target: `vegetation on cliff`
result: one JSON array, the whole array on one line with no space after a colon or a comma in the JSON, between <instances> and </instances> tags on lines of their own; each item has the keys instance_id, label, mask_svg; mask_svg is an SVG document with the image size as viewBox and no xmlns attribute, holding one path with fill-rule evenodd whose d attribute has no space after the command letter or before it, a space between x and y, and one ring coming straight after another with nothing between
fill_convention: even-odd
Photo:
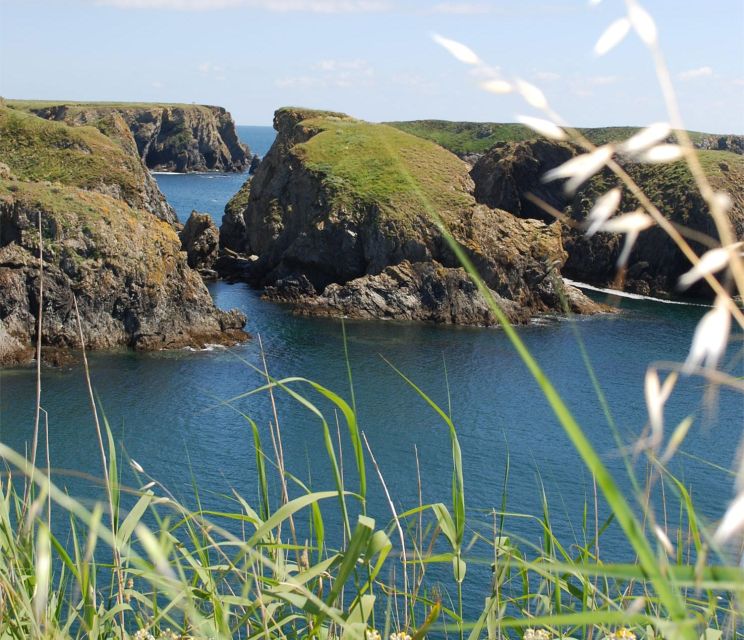
<instances>
[{"instance_id":1,"label":"vegetation on cliff","mask_svg":"<svg viewBox=\"0 0 744 640\"><path fill-rule=\"evenodd\" d=\"M539 134L522 124L512 123L457 122L440 120L391 121L390 125L417 136L433 141L460 156L483 153L499 142L518 142L539 139ZM704 149L717 149L728 150L739 154L744 153L744 136L711 134L699 132L688 132L697 147ZM594 144L598 145L625 140L637 133L640 129L636 127L618 126L614 127L581 128L577 130Z\"/></svg>"},{"instance_id":2,"label":"vegetation on cliff","mask_svg":"<svg viewBox=\"0 0 744 640\"><path fill-rule=\"evenodd\" d=\"M144 165L125 145L126 139L109 137L93 126L70 127L61 122L49 121L21 111L0 105L0 158L19 179L33 181L49 181L107 194L123 200L133 207L142 208L171 223L176 222L176 217Z\"/></svg>"},{"instance_id":3,"label":"vegetation on cliff","mask_svg":"<svg viewBox=\"0 0 744 640\"><path fill-rule=\"evenodd\" d=\"M119 345L148 349L201 345L210 342L232 342L244 338L242 314L217 310L197 272L188 267L177 233L170 222L159 218L147 191L148 173L137 156L127 155L121 146L91 127L75 127L0 107L0 352L0 362L7 363L27 359L36 337L40 303L42 316L41 337L45 347L80 347L78 311L86 346L103 349ZM155 185L155 204L165 201ZM40 234L42 239L43 273L40 273Z\"/></svg>"},{"instance_id":4,"label":"vegetation on cliff","mask_svg":"<svg viewBox=\"0 0 744 640\"><path fill-rule=\"evenodd\" d=\"M5 104L15 109L32 113L46 119L63 121L71 125L93 125L111 137L121 137L112 124L112 118L120 118L126 128L130 130L138 153L146 165L153 170L184 172L203 171L242 171L248 168L251 160L249 149L238 138L234 121L225 109L215 106L188 104L36 101L9 100Z\"/></svg>"},{"instance_id":5,"label":"vegetation on cliff","mask_svg":"<svg viewBox=\"0 0 744 640\"><path fill-rule=\"evenodd\" d=\"M562 183L542 181L546 173L580 153L578 146L562 142L537 140L516 143L497 143L477 161L471 172L478 201L493 207L503 208L521 217L550 221L556 219L534 197L570 218L577 227L567 226L563 230L564 244L569 256L562 272L570 278L608 287L615 281L618 261L624 240L616 234L600 233L586 238L582 227L594 204L600 196L623 183L608 169L600 172L574 195L565 194ZM621 161L628 174L665 216L693 241L695 247L702 249L709 245L700 239L716 237L715 227L693 177L685 163L642 164L625 159ZM689 262L664 231L656 227L641 234L630 256L625 282L627 289L642 294L668 294L675 291L678 277L689 269ZM744 234L744 156L725 151L699 151L697 155L713 189L729 194L732 202L728 212L735 234L741 239ZM623 186L620 212L633 212L641 203ZM704 283L699 283L693 293L710 293Z\"/></svg>"}]
</instances>

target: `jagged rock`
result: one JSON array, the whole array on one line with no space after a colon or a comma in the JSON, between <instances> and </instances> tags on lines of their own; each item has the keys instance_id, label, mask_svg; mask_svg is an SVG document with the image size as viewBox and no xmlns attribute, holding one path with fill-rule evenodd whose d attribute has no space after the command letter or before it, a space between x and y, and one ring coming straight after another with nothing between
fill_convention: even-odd
<instances>
[{"instance_id":1,"label":"jagged rock","mask_svg":"<svg viewBox=\"0 0 744 640\"><path fill-rule=\"evenodd\" d=\"M137 182L140 173L127 171L130 166L142 167L138 157L133 166L123 148L94 129L46 121L25 113L9 114L0 106L0 158L11 170L0 178L0 362L8 364L32 357L40 304L42 299L42 345L46 359L61 363L66 354L54 350L80 347L75 301L79 312L85 346L94 349L125 345L142 350L204 345L208 343L232 344L248 337L242 330L246 318L238 311L225 312L217 309L197 272L189 267L174 227L143 207L131 206L143 191ZM41 223L43 271L39 267L39 219ZM27 162L30 153L36 162Z\"/></svg>"},{"instance_id":2,"label":"jagged rock","mask_svg":"<svg viewBox=\"0 0 744 640\"><path fill-rule=\"evenodd\" d=\"M73 296L77 298L86 346L95 349L125 345L140 349L156 349L203 345L207 343L234 343L246 337L242 329L246 319L238 311L224 312L216 309L198 274L188 267L177 236L172 228L146 212L133 210L124 203L105 196L65 187L62 194L70 198L62 210L44 203L44 194L36 183L2 182L0 189L0 318L8 335L25 347L34 342L40 287L37 224L41 212L44 249L42 336L44 346L63 347L80 347Z\"/></svg>"},{"instance_id":3,"label":"jagged rock","mask_svg":"<svg viewBox=\"0 0 744 640\"><path fill-rule=\"evenodd\" d=\"M579 153L578 148L570 144L537 140L529 142L497 144L477 162L471 172L476 185L475 194L478 201L493 207L501 207L521 217L551 220L551 216L529 199L527 194L533 194L579 224L579 228L564 227L563 244L569 255L561 272L569 278L601 286L618 285L616 265L625 237L601 232L588 239L584 236L581 226L594 203L602 195L620 183L608 168L592 179L574 196L566 195L560 182L542 183L543 174ZM668 219L697 233L717 238L716 229L707 207L689 172L682 163L643 165L621 159L627 172ZM664 295L674 292L679 276L691 267L689 262L664 231L656 226L641 233L630 258L623 285L627 290L644 295ZM699 151L699 157L714 188L730 194L733 202L729 214L735 233L741 240L744 236L744 160L742 156L720 151ZM640 203L624 188L620 212L634 211ZM701 283L690 292L696 295L710 295L707 285ZM707 249L703 245L692 243L698 253Z\"/></svg>"},{"instance_id":4,"label":"jagged rock","mask_svg":"<svg viewBox=\"0 0 744 640\"><path fill-rule=\"evenodd\" d=\"M9 106L28 110L43 118L67 122L69 124L99 126L100 121L109 119L115 115L119 117L132 134L138 153L150 170L183 172L216 171L244 171L249 165L251 157L247 146L240 142L232 116L222 107L202 105L103 103L64 103L13 101L6 101Z\"/></svg>"},{"instance_id":5,"label":"jagged rock","mask_svg":"<svg viewBox=\"0 0 744 640\"><path fill-rule=\"evenodd\" d=\"M565 259L559 226L519 219L511 214L476 204L471 194L473 186L466 164L440 147L385 125L375 125L352 119L344 114L288 108L276 111L274 125L279 135L249 184L227 205L220 234L221 246L243 254L260 256L251 269L251 282L265 287L270 298L299 301L307 313L324 313L343 299L363 301L360 291L379 285L379 281L370 279L351 284L368 276L393 278L385 269L401 264L442 266L427 270L420 266L405 271L411 292L439 277L446 292L461 291L453 274L460 265L441 232L437 217L444 222L475 264L488 286L511 308L514 321L524 322L532 315L560 311L561 280L555 276ZM415 318L445 322L446 313L414 312ZM335 285L352 287L355 293L344 299L343 289L327 289ZM449 317L468 322L468 313L461 309ZM471 316L483 325L475 300ZM366 305L369 312L385 313L383 306ZM323 293L314 305L311 289ZM465 297L450 301L465 306ZM403 270L394 274L402 279Z\"/></svg>"},{"instance_id":6,"label":"jagged rock","mask_svg":"<svg viewBox=\"0 0 744 640\"><path fill-rule=\"evenodd\" d=\"M250 176L254 174L260 165L262 159L255 153L251 159L251 160L248 172Z\"/></svg>"},{"instance_id":7,"label":"jagged rock","mask_svg":"<svg viewBox=\"0 0 744 640\"><path fill-rule=\"evenodd\" d=\"M270 300L293 303L299 314L338 316L362 319L387 319L478 326L494 326L499 323L487 302L463 268L447 268L435 261L413 263L405 261L386 268L379 274L360 277L343 284L330 284L319 296L306 278L279 280L275 286L266 289L265 297ZM549 287L551 293L560 288L564 296L565 309L577 313L595 313L608 310L593 303L587 305L587 298L574 287ZM512 323L527 323L532 315L529 310L491 290L491 295Z\"/></svg>"},{"instance_id":8,"label":"jagged rock","mask_svg":"<svg viewBox=\"0 0 744 640\"><path fill-rule=\"evenodd\" d=\"M181 247L187 254L187 262L190 267L198 270L203 277L214 279L217 275L214 268L219 252L219 230L209 214L193 211L180 233Z\"/></svg>"}]
</instances>

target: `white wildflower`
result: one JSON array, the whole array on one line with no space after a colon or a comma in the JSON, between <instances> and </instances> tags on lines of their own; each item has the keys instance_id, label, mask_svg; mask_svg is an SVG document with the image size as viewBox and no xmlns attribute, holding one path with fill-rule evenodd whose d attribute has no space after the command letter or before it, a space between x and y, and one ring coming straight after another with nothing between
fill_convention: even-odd
<instances>
[{"instance_id":1,"label":"white wildflower","mask_svg":"<svg viewBox=\"0 0 744 640\"><path fill-rule=\"evenodd\" d=\"M556 140L565 140L567 136L564 130L554 123L548 120L524 115L517 115L516 120L521 123L540 134L548 138Z\"/></svg>"},{"instance_id":2,"label":"white wildflower","mask_svg":"<svg viewBox=\"0 0 744 640\"><path fill-rule=\"evenodd\" d=\"M650 125L637 133L620 145L620 150L625 153L630 154L634 154L644 150L666 139L671 134L671 126L666 122L658 122Z\"/></svg>"},{"instance_id":3,"label":"white wildflower","mask_svg":"<svg viewBox=\"0 0 744 640\"><path fill-rule=\"evenodd\" d=\"M655 44L657 40L657 29L654 20L648 12L634 0L629 0L628 16L631 24L640 38L646 45L650 46Z\"/></svg>"},{"instance_id":4,"label":"white wildflower","mask_svg":"<svg viewBox=\"0 0 744 640\"><path fill-rule=\"evenodd\" d=\"M379 632L375 629L365 630L365 640L381 640L381 636Z\"/></svg>"},{"instance_id":5,"label":"white wildflower","mask_svg":"<svg viewBox=\"0 0 744 640\"><path fill-rule=\"evenodd\" d=\"M614 233L622 233L626 234L625 244L617 262L618 269L624 267L628 260L631 251L641 231L646 229L653 225L653 219L640 209L633 212L617 216L605 222L598 227L597 231L602 231Z\"/></svg>"},{"instance_id":6,"label":"white wildflower","mask_svg":"<svg viewBox=\"0 0 744 640\"><path fill-rule=\"evenodd\" d=\"M589 224L585 235L590 238L616 211L620 203L622 191L619 187L615 187L606 193L598 199L590 211L587 217Z\"/></svg>"},{"instance_id":7,"label":"white wildflower","mask_svg":"<svg viewBox=\"0 0 744 640\"><path fill-rule=\"evenodd\" d=\"M390 635L390 640L411 640L411 636L408 634L404 632L397 632L399 633L394 633Z\"/></svg>"},{"instance_id":8,"label":"white wildflower","mask_svg":"<svg viewBox=\"0 0 744 640\"><path fill-rule=\"evenodd\" d=\"M713 194L714 205L721 209L723 212L727 212L733 205L733 201L729 193L718 191Z\"/></svg>"},{"instance_id":9,"label":"white wildflower","mask_svg":"<svg viewBox=\"0 0 744 640\"><path fill-rule=\"evenodd\" d=\"M665 400L662 395L660 380L657 371L650 367L646 372L644 386L644 392L649 418L649 423L651 431L651 446L655 448L661 443L663 431L663 415Z\"/></svg>"},{"instance_id":10,"label":"white wildflower","mask_svg":"<svg viewBox=\"0 0 744 640\"><path fill-rule=\"evenodd\" d=\"M668 556L674 556L675 550L665 531L656 524L653 529L655 535L661 544Z\"/></svg>"},{"instance_id":11,"label":"white wildflower","mask_svg":"<svg viewBox=\"0 0 744 640\"><path fill-rule=\"evenodd\" d=\"M581 184L601 170L612 157L614 149L611 145L604 145L587 154L582 154L569 160L561 165L545 173L542 179L543 182L549 182L553 180L564 178L568 178L564 188L567 193L573 193Z\"/></svg>"},{"instance_id":12,"label":"white wildflower","mask_svg":"<svg viewBox=\"0 0 744 640\"><path fill-rule=\"evenodd\" d=\"M719 295L715 301L713 309L705 314L696 327L689 355L683 366L682 371L689 374L699 367L715 368L727 345L731 319L726 298Z\"/></svg>"},{"instance_id":13,"label":"white wildflower","mask_svg":"<svg viewBox=\"0 0 744 640\"><path fill-rule=\"evenodd\" d=\"M633 632L626 628L620 628L610 634L606 636L607 640L636 640L636 636Z\"/></svg>"},{"instance_id":14,"label":"white wildflower","mask_svg":"<svg viewBox=\"0 0 744 640\"><path fill-rule=\"evenodd\" d=\"M659 163L673 162L681 158L683 154L682 149L680 146L673 144L662 144L652 147L641 154L640 153L639 159L644 162L656 164Z\"/></svg>"},{"instance_id":15,"label":"white wildflower","mask_svg":"<svg viewBox=\"0 0 744 640\"><path fill-rule=\"evenodd\" d=\"M623 17L613 22L602 34L596 43L594 49L595 53L600 56L605 54L611 50L625 38L629 31L631 24L629 18Z\"/></svg>"},{"instance_id":16,"label":"white wildflower","mask_svg":"<svg viewBox=\"0 0 744 640\"><path fill-rule=\"evenodd\" d=\"M432 37L435 42L444 48L454 57L459 61L466 64L475 65L481 64L481 60L474 51L465 45L456 41L444 37L437 34L432 34Z\"/></svg>"},{"instance_id":17,"label":"white wildflower","mask_svg":"<svg viewBox=\"0 0 744 640\"><path fill-rule=\"evenodd\" d=\"M729 540L744 528L744 493L740 493L728 508L721 522L714 535L713 540L718 544L726 543Z\"/></svg>"},{"instance_id":18,"label":"white wildflower","mask_svg":"<svg viewBox=\"0 0 744 640\"><path fill-rule=\"evenodd\" d=\"M744 243L744 242L737 242L735 244L710 250L703 254L695 266L679 278L679 288L683 290L688 288L696 282L707 275L718 272L728 264L735 250L739 249Z\"/></svg>"},{"instance_id":19,"label":"white wildflower","mask_svg":"<svg viewBox=\"0 0 744 640\"><path fill-rule=\"evenodd\" d=\"M504 94L512 92L514 88L512 84L504 80L498 79L492 79L481 82L480 87L484 90L496 94Z\"/></svg>"},{"instance_id":20,"label":"white wildflower","mask_svg":"<svg viewBox=\"0 0 744 640\"><path fill-rule=\"evenodd\" d=\"M553 636L548 630L544 629L539 629L527 628L524 633L523 640L550 640Z\"/></svg>"},{"instance_id":21,"label":"white wildflower","mask_svg":"<svg viewBox=\"0 0 744 640\"><path fill-rule=\"evenodd\" d=\"M522 79L517 79L516 82L517 89L522 96L529 105L537 109L543 110L547 108L548 104L546 97L538 87Z\"/></svg>"}]
</instances>

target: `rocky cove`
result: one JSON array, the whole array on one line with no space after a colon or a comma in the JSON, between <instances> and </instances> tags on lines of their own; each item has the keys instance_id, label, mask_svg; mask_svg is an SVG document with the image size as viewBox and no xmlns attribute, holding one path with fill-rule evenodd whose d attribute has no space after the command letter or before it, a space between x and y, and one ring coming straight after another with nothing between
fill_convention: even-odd
<instances>
[{"instance_id":1,"label":"rocky cove","mask_svg":"<svg viewBox=\"0 0 744 640\"><path fill-rule=\"evenodd\" d=\"M202 282L220 277L259 288L266 299L289 304L298 314L484 326L498 323L448 244L439 225L444 223L479 271L492 295L514 324L569 312L588 315L610 311L563 281L563 276L603 286L613 283L622 239L605 233L586 240L580 229L593 200L615 184L608 172L597 175L571 198L557 184L542 184L541 175L580 152L572 145L532 139L495 143L485 152L462 159L410 123L372 124L335 112L283 107L274 114L275 141L254 173L228 202L219 230L209 214L194 212L181 225L147 169L160 168L150 148L174 149L162 121L187 118L188 108L155 105L45 104L12 101L2 108L3 135L0 216L0 360L7 364L31 358L40 296L38 220L42 220L44 279L42 337L46 350L80 346L74 310L77 300L86 347L107 348L122 345L144 350L234 343L245 339L243 314L216 308ZM705 208L684 168L676 164L661 166L628 165L628 171L674 221L701 235L709 231ZM198 168L245 169L249 150L237 140L234 123L222 108L193 108L195 122L212 113L213 124L196 127L200 156L183 156L168 167L186 172ZM665 236L652 230L642 235L625 275L627 288L640 293L669 294L687 262ZM742 156L728 151L700 152L714 185L732 194L731 217L738 235L742 237ZM529 192L576 221L566 226L535 206ZM161 117L157 133L143 126ZM202 131L233 131L217 138ZM623 210L635 206L626 193Z\"/></svg>"}]
</instances>

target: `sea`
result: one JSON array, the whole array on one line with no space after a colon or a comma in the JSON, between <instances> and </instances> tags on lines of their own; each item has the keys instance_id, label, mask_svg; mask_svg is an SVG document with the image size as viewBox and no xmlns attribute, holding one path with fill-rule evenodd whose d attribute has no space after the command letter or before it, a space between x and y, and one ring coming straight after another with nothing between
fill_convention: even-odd
<instances>
[{"instance_id":1,"label":"sea","mask_svg":"<svg viewBox=\"0 0 744 640\"><path fill-rule=\"evenodd\" d=\"M596 492L593 481L540 390L502 330L383 321L358 321L301 317L282 305L268 302L246 284L221 282L207 284L217 306L243 310L252 339L239 347L137 353L126 350L89 353L91 381L101 410L121 448L125 484L136 484L129 458L185 503L218 509L233 504L235 492L256 505L258 494L252 420L256 424L267 452L272 448L268 425L279 418L286 469L313 490L333 489L322 424L315 412L280 389L275 392L276 413L267 392L251 393L271 377L310 379L356 404L359 422L398 513L423 503L451 503L452 455L448 426L413 385L452 418L461 447L469 522L465 542L491 533L495 511L510 511L505 527L528 546L541 546L540 518L547 514L564 547L585 544L591 530ZM647 427L643 377L649 364L685 361L696 325L708 308L696 300L673 305L662 300L620 297L596 290L588 293L619 308L619 313L566 320L547 319L518 329L520 334L632 504L637 507L630 471L643 484L650 470L647 458L633 447ZM713 527L733 496L734 465L744 426L743 395L722 387L713 393L699 377L681 377L666 406L666 437L688 416L694 423L668 467L690 491L703 522ZM102 498L100 461L83 368L78 364L57 369L43 368L41 404L48 418L49 454L56 483L87 502ZM224 205L249 176L238 174L156 175L160 187L183 221L193 209L210 213L219 224ZM29 450L34 420L36 371L32 366L0 370L0 441L21 452ZM348 490L357 490L352 452L343 417L305 381L287 383L323 413L335 441L339 441ZM466 594L476 615L489 588L488 550L476 543L469 552L482 566L467 575ZM652 504L660 522L672 531L681 518L672 482L657 483ZM392 520L379 475L368 465L368 512L384 527ZM616 523L604 530L601 543L605 559L634 560ZM239 127L239 134L255 153L265 155L274 136L271 127ZM742 360L732 349L721 367L734 376L744 375ZM597 501L600 520L609 514L600 494ZM332 533L335 516L330 505L327 527ZM291 482L291 494L301 493L300 485Z\"/></svg>"}]
</instances>

